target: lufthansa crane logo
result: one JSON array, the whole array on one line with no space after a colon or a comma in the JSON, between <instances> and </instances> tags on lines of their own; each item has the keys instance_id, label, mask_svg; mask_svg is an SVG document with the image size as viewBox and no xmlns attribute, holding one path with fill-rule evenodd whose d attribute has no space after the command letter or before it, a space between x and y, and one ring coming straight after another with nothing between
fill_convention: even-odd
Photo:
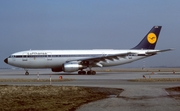
<instances>
[{"instance_id":1,"label":"lufthansa crane logo","mask_svg":"<svg viewBox=\"0 0 180 111\"><path fill-rule=\"evenodd\" d=\"M148 42L151 44L152 44L156 43L157 39L156 35L153 33L149 33L147 37Z\"/></svg>"}]
</instances>

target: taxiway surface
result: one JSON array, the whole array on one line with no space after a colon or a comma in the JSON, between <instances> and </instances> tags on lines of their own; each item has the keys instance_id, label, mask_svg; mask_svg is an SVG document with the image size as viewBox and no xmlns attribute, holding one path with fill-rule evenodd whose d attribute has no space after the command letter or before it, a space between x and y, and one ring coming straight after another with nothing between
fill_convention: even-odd
<instances>
[{"instance_id":1,"label":"taxiway surface","mask_svg":"<svg viewBox=\"0 0 180 111\"><path fill-rule=\"evenodd\" d=\"M52 85L84 86L95 87L100 87L121 88L125 90L119 95L113 96L112 97L94 102L89 103L80 107L77 111L90 111L95 110L102 111L106 110L107 111L117 111L121 110L128 111L153 111L151 110L164 111L168 110L175 111L179 111L180 109L180 101L175 99L171 98L164 88L179 86L180 84L179 82L131 82L127 80L132 79L142 78L144 74L146 77L157 78L180 78L180 73L175 73L177 74L163 72L159 73L152 74L149 72L101 72L96 74L98 75L78 75L74 73L51 73L50 71L46 70L31 70L30 72L31 74L27 76L25 75L23 70L0 70L0 78L2 79L4 78L15 79L19 78L24 79L22 78L29 79L37 79L39 73L39 78L42 79L49 79L50 77L53 79L58 79L60 75L61 76L65 79L73 79L72 81L54 82L52 82ZM50 83L48 82L0 82L0 84L21 85L47 85Z\"/></svg>"}]
</instances>

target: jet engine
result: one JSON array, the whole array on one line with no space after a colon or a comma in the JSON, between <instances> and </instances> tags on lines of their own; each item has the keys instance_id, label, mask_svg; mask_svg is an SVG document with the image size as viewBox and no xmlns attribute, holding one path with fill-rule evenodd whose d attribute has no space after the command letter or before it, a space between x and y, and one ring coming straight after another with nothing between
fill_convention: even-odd
<instances>
[{"instance_id":1,"label":"jet engine","mask_svg":"<svg viewBox=\"0 0 180 111\"><path fill-rule=\"evenodd\" d=\"M77 71L83 68L83 65L82 65L75 63L65 63L62 68L64 72L72 72Z\"/></svg>"},{"instance_id":2,"label":"jet engine","mask_svg":"<svg viewBox=\"0 0 180 111\"><path fill-rule=\"evenodd\" d=\"M53 68L51 69L53 73L54 72L59 72L63 71L62 68L62 67L58 68Z\"/></svg>"}]
</instances>

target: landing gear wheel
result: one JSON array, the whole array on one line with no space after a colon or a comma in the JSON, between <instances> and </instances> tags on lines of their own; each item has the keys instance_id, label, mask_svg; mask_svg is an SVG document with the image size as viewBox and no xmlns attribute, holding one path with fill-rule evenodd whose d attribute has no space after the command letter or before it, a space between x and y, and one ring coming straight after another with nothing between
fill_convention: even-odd
<instances>
[{"instance_id":1,"label":"landing gear wheel","mask_svg":"<svg viewBox=\"0 0 180 111\"><path fill-rule=\"evenodd\" d=\"M86 71L82 71L82 74L85 75L86 75Z\"/></svg>"},{"instance_id":2,"label":"landing gear wheel","mask_svg":"<svg viewBox=\"0 0 180 111\"><path fill-rule=\"evenodd\" d=\"M94 75L97 73L94 71L93 70L91 74Z\"/></svg>"},{"instance_id":3,"label":"landing gear wheel","mask_svg":"<svg viewBox=\"0 0 180 111\"><path fill-rule=\"evenodd\" d=\"M78 71L78 74L81 75L85 75L86 73L86 71Z\"/></svg>"},{"instance_id":4,"label":"landing gear wheel","mask_svg":"<svg viewBox=\"0 0 180 111\"><path fill-rule=\"evenodd\" d=\"M78 74L81 75L81 71L78 71Z\"/></svg>"},{"instance_id":5,"label":"landing gear wheel","mask_svg":"<svg viewBox=\"0 0 180 111\"><path fill-rule=\"evenodd\" d=\"M92 71L87 71L87 74L90 75L95 75L96 73L96 71L94 71L90 70Z\"/></svg>"},{"instance_id":6,"label":"landing gear wheel","mask_svg":"<svg viewBox=\"0 0 180 111\"><path fill-rule=\"evenodd\" d=\"M29 72L27 71L26 70L25 75L29 75Z\"/></svg>"},{"instance_id":7,"label":"landing gear wheel","mask_svg":"<svg viewBox=\"0 0 180 111\"><path fill-rule=\"evenodd\" d=\"M91 73L91 71L87 71L87 75L90 75Z\"/></svg>"}]
</instances>

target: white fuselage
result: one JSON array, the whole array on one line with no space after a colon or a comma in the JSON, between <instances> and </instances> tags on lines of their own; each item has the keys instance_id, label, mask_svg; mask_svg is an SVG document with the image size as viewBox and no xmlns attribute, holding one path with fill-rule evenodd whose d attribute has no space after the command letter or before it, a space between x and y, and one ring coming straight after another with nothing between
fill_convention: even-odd
<instances>
[{"instance_id":1,"label":"white fuselage","mask_svg":"<svg viewBox=\"0 0 180 111\"><path fill-rule=\"evenodd\" d=\"M153 26L152 28L140 42L136 46L131 49L127 50L112 50L106 49L100 50L102 49L88 50L33 50L18 52L13 54L4 60L4 62L13 66L24 68L26 71L25 75L29 75L29 73L26 69L30 68L34 69L35 68L51 68L52 72L73 72L78 71L78 74L88 74L88 75L92 74L93 76L97 72L92 70L92 67L104 67L120 65L132 62L141 59L151 56L155 55L160 52L163 52L172 50L173 49L158 50L154 50L161 30L162 26ZM86 68L89 68L89 70L85 71Z\"/></svg>"},{"instance_id":2,"label":"white fuselage","mask_svg":"<svg viewBox=\"0 0 180 111\"><path fill-rule=\"evenodd\" d=\"M15 53L11 55L8 59L8 64L18 67L25 68L55 68L60 67L65 63L69 61L73 61L74 60L87 58L92 57L100 56L104 57L104 56L117 54L122 53L131 52L136 54L129 54L123 57L119 57L116 59L111 60L107 59L106 61L100 61L99 63L104 67L110 66L114 66L129 63L152 55L146 55L146 52L151 51L153 50L30 50L28 51L24 51ZM154 49L153 51L155 51Z\"/></svg>"}]
</instances>

